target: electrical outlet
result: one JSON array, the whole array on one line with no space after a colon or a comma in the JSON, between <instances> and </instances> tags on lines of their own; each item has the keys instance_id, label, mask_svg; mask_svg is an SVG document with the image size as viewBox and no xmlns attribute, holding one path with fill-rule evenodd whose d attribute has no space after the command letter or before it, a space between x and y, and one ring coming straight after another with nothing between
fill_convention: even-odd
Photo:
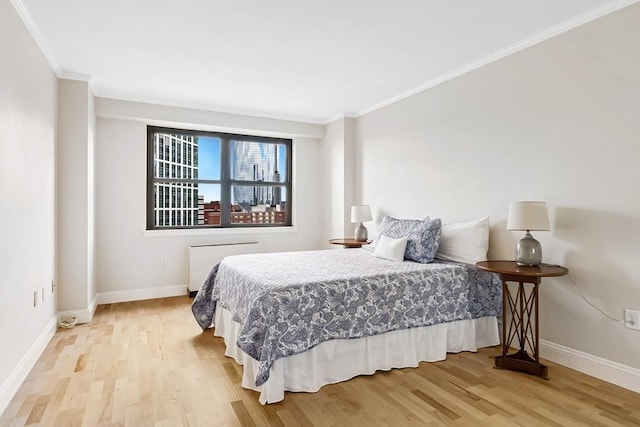
<instances>
[{"instance_id":1,"label":"electrical outlet","mask_svg":"<svg viewBox=\"0 0 640 427\"><path fill-rule=\"evenodd\" d=\"M626 327L631 329L640 330L640 310L624 309L624 321Z\"/></svg>"},{"instance_id":2,"label":"electrical outlet","mask_svg":"<svg viewBox=\"0 0 640 427\"><path fill-rule=\"evenodd\" d=\"M161 268L167 268L168 263L167 258L161 258L160 263Z\"/></svg>"}]
</instances>

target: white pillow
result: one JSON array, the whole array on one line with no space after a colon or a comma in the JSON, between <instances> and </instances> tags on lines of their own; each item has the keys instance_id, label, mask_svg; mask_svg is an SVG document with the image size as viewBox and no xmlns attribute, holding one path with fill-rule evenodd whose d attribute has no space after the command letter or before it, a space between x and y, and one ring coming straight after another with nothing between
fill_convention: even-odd
<instances>
[{"instance_id":1,"label":"white pillow","mask_svg":"<svg viewBox=\"0 0 640 427\"><path fill-rule=\"evenodd\" d=\"M379 239L372 255L379 258L387 259L393 261L403 261L406 249L408 237L404 237L396 239L383 235L379 237Z\"/></svg>"},{"instance_id":2,"label":"white pillow","mask_svg":"<svg viewBox=\"0 0 640 427\"><path fill-rule=\"evenodd\" d=\"M439 246L436 255L438 259L474 264L480 261L486 261L489 242L489 218L488 216L475 221L454 223L443 225L439 242Z\"/></svg>"}]
</instances>

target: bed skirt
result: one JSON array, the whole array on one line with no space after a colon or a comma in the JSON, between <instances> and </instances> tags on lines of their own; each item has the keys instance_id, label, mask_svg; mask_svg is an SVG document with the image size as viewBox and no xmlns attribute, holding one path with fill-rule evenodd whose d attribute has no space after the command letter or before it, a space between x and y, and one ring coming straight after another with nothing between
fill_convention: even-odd
<instances>
[{"instance_id":1,"label":"bed skirt","mask_svg":"<svg viewBox=\"0 0 640 427\"><path fill-rule=\"evenodd\" d=\"M234 359L243 366L242 387L260 392L259 402L263 404L278 402L284 400L284 391L301 392L316 392L324 385L341 382L359 375L372 374L379 370L389 370L394 368L417 367L421 361L431 362L445 360L447 352L475 351L479 348L500 344L497 320L495 316L450 322L431 326L394 331L375 336L352 339L341 339L326 341L305 352L276 360L271 368L269 378L266 383L259 387L254 384L259 363L236 346L240 324L232 320L231 312L219 307L215 314L215 326L214 335L223 338L226 346L225 355Z\"/></svg>"}]
</instances>

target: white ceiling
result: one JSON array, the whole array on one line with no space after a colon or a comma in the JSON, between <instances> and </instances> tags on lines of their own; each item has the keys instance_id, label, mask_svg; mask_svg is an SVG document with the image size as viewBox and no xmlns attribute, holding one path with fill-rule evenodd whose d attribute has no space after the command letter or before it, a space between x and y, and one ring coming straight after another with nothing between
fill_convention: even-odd
<instances>
[{"instance_id":1,"label":"white ceiling","mask_svg":"<svg viewBox=\"0 0 640 427\"><path fill-rule=\"evenodd\" d=\"M32 0L12 0L59 77L89 76L95 96L322 123L344 116L357 116L441 82L629 4L631 1L580 0L334 1L234 1Z\"/></svg>"}]
</instances>

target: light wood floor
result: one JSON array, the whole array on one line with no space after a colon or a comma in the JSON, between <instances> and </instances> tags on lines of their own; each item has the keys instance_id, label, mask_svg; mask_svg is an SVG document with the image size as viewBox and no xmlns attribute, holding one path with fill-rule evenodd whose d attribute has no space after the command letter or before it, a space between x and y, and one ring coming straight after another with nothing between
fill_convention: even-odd
<instances>
[{"instance_id":1,"label":"light wood floor","mask_svg":"<svg viewBox=\"0 0 640 427\"><path fill-rule=\"evenodd\" d=\"M477 353L450 354L446 361L359 377L344 383L325 386L317 393L286 393L284 402L263 406L258 403L258 394L240 387L241 367L224 355L224 344L209 331L202 333L190 313L190 298L180 297L99 306L91 323L58 332L0 419L0 426L40 425L45 426L220 426L224 425L327 426L398 426L402 425L485 426L640 426L640 395L549 362L551 380L545 380L516 372L493 369L493 356L499 352L498 347L483 349Z\"/></svg>"}]
</instances>

